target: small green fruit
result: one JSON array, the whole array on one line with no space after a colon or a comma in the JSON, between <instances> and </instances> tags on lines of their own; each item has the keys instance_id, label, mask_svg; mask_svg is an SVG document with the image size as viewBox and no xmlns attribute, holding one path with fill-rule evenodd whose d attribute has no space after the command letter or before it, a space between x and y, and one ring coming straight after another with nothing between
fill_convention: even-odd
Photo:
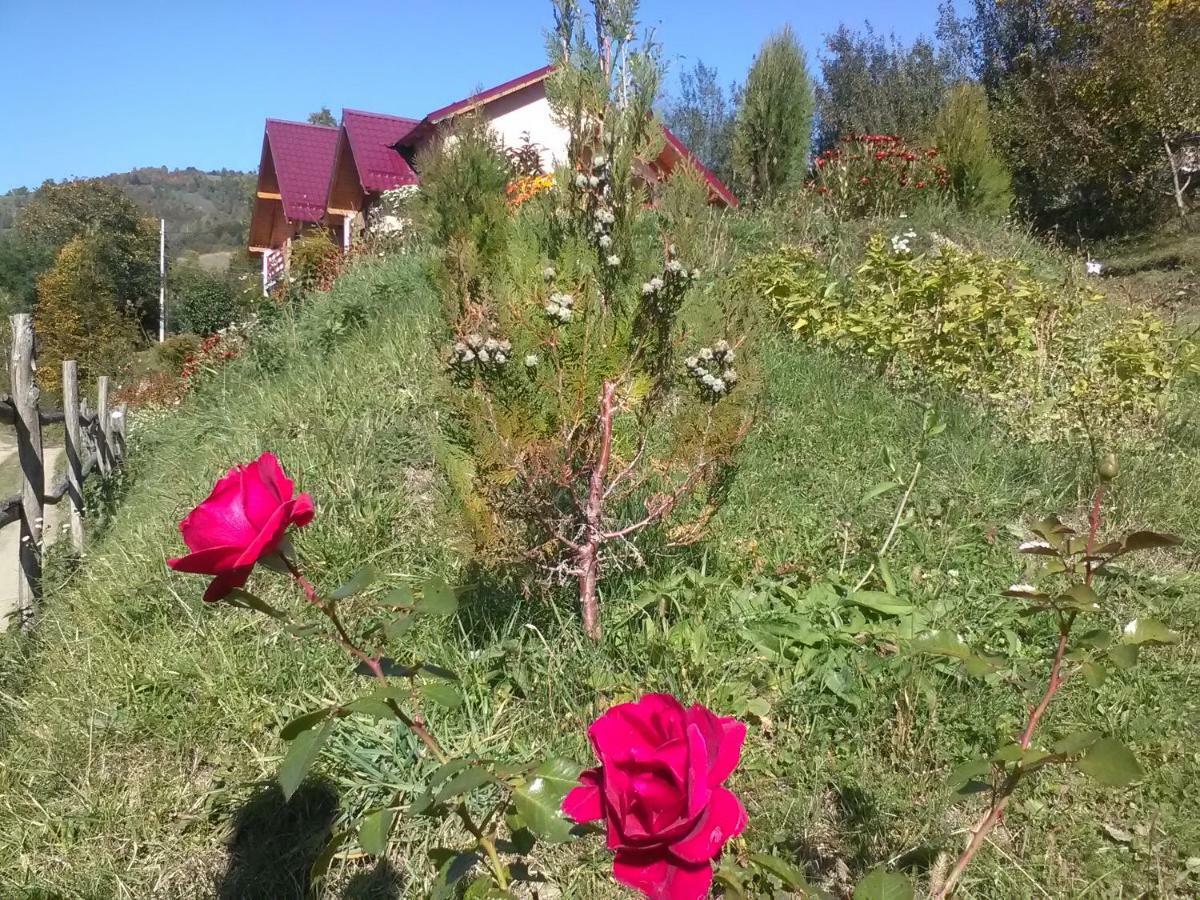
<instances>
[{"instance_id":1,"label":"small green fruit","mask_svg":"<svg viewBox=\"0 0 1200 900\"><path fill-rule=\"evenodd\" d=\"M1116 455L1112 453L1107 453L1101 460L1097 469L1100 479L1105 482L1111 481L1117 477L1119 473L1119 467Z\"/></svg>"}]
</instances>

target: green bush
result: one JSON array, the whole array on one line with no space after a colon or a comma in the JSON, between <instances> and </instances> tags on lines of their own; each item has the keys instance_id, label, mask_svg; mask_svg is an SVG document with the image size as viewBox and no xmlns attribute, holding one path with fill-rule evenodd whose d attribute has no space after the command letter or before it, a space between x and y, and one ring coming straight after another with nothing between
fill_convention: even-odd
<instances>
[{"instance_id":1,"label":"green bush","mask_svg":"<svg viewBox=\"0 0 1200 900\"><path fill-rule=\"evenodd\" d=\"M742 268L743 275L794 333L809 341L874 361L881 371L902 381L931 384L970 395L995 408L1011 429L1035 441L1080 434L1103 438L1127 435L1157 424L1182 357L1158 318L1149 312L1116 314L1093 295L1069 286L1062 290L1034 277L1023 262L967 250L935 234L921 253L915 231L889 238L877 234L870 240L860 264L847 276L837 276L812 250L786 247L752 257Z\"/></svg>"},{"instance_id":2,"label":"green bush","mask_svg":"<svg viewBox=\"0 0 1200 900\"><path fill-rule=\"evenodd\" d=\"M242 306L234 285L224 276L208 272L196 266L184 265L171 272L169 288L171 305L168 311L168 321L173 331L209 335L227 326L238 319L242 311Z\"/></svg>"},{"instance_id":3,"label":"green bush","mask_svg":"<svg viewBox=\"0 0 1200 900\"><path fill-rule=\"evenodd\" d=\"M950 176L950 190L962 210L977 212L985 216L1000 217L1007 213L1012 203L1012 177L994 149L989 128L987 99L983 88L976 84L962 84L951 89L934 123L933 138Z\"/></svg>"},{"instance_id":4,"label":"green bush","mask_svg":"<svg viewBox=\"0 0 1200 900\"><path fill-rule=\"evenodd\" d=\"M840 214L855 217L895 214L939 199L949 187L949 173L940 160L937 148L913 146L894 134L848 136L816 158L812 178L808 184L809 190Z\"/></svg>"}]
</instances>

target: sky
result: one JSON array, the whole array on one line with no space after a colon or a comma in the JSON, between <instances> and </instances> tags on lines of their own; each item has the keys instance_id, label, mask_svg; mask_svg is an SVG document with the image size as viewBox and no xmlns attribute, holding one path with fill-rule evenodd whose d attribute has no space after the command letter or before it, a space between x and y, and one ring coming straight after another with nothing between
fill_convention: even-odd
<instances>
[{"instance_id":1,"label":"sky","mask_svg":"<svg viewBox=\"0 0 1200 900\"><path fill-rule=\"evenodd\" d=\"M416 0L290 0L210 0L201 4L187 0L0 0L0 40L5 48L3 112L10 125L0 142L0 192L50 179L97 176L144 166L257 169L265 117L301 120L320 107L361 109L414 117L545 64L545 30L551 23L550 0L463 2ZM742 80L763 38L790 22L814 63L824 35L843 22L857 27L865 20L906 40L934 30L937 0L732 0L642 0L640 18L663 47L668 91L675 90L679 71L698 59L717 68L721 81Z\"/></svg>"}]
</instances>

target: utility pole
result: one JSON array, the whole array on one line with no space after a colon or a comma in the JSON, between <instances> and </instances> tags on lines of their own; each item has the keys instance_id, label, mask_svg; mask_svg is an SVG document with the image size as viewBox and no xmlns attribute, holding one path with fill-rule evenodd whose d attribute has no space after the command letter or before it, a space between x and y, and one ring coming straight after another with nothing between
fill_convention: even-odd
<instances>
[{"instance_id":1,"label":"utility pole","mask_svg":"<svg viewBox=\"0 0 1200 900\"><path fill-rule=\"evenodd\" d=\"M165 218L160 218L160 267L159 326L159 343L164 342L166 334L166 274L165 251Z\"/></svg>"}]
</instances>

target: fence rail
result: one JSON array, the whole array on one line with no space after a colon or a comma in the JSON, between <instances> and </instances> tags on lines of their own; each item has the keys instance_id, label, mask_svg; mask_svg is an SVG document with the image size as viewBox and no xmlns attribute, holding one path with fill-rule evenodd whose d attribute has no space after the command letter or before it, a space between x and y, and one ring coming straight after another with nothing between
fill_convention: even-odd
<instances>
[{"instance_id":1,"label":"fence rail","mask_svg":"<svg viewBox=\"0 0 1200 900\"><path fill-rule=\"evenodd\" d=\"M21 493L0 500L0 528L20 523L16 606L8 615L8 620L17 619L23 632L32 628L40 601L42 544L45 506L69 500L72 549L78 555L84 550L84 482L94 471L108 476L122 463L125 449L126 409L123 403L115 412L109 405L109 376L100 376L97 381L97 405L94 413L79 396L78 366L73 359L62 363L63 409L43 409L39 407L40 391L36 381L36 342L30 314L10 315L12 338L9 363L10 394L0 396L0 424L15 428L21 476ZM47 489L42 425L63 423L65 434L66 473L60 481Z\"/></svg>"}]
</instances>

